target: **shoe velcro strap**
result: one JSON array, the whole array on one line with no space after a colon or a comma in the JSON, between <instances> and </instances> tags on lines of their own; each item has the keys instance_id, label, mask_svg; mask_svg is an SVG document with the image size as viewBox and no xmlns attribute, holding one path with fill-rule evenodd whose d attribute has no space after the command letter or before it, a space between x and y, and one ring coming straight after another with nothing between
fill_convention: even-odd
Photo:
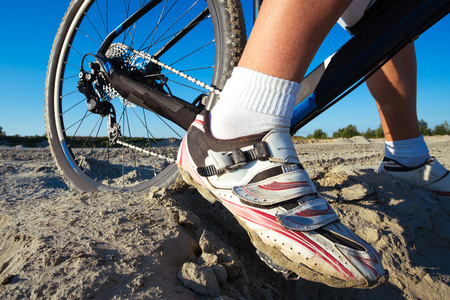
<instances>
[{"instance_id":1,"label":"shoe velcro strap","mask_svg":"<svg viewBox=\"0 0 450 300\"><path fill-rule=\"evenodd\" d=\"M309 231L317 229L339 219L338 215L326 200L322 198L318 198L301 204L295 208L286 212L281 212L276 215L277 219L282 226L288 229L296 231Z\"/></svg>"},{"instance_id":2,"label":"shoe velcro strap","mask_svg":"<svg viewBox=\"0 0 450 300\"><path fill-rule=\"evenodd\" d=\"M261 142L256 144L251 148L247 150L243 150L239 148L236 148L228 152L216 152L212 150L209 150L207 159L211 164L207 166L203 167L198 167L197 170L198 174L205 177L216 175L224 172L230 170L238 168L252 161L257 160L262 160L270 158L270 152L265 142Z\"/></svg>"},{"instance_id":3,"label":"shoe velcro strap","mask_svg":"<svg viewBox=\"0 0 450 300\"><path fill-rule=\"evenodd\" d=\"M235 186L232 188L233 194L239 197L240 201L245 204L250 206L262 208L270 208L276 206L281 206L285 203L295 199L304 199L305 196L314 195L313 199L317 198L316 194L317 190L304 169L297 165L288 166L289 171L267 178L267 179L239 186ZM305 200L297 200L301 202Z\"/></svg>"}]
</instances>

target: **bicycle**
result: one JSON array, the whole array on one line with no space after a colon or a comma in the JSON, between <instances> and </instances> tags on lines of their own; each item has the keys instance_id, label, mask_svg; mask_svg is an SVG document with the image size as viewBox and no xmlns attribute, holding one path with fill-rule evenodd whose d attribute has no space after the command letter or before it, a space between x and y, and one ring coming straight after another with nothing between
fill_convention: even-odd
<instances>
[{"instance_id":1,"label":"bicycle","mask_svg":"<svg viewBox=\"0 0 450 300\"><path fill-rule=\"evenodd\" d=\"M175 161L179 142L199 111L212 108L233 68L238 62L246 42L245 21L240 0L173 1L165 0L138 1L72 0L54 42L48 68L45 95L45 110L47 134L53 155L68 184L75 190L88 192L127 189L133 191L145 191L154 186L167 187L177 178L178 172ZM382 2L358 23L357 33L335 53L304 78L292 121L292 134L351 92L399 51L450 12L450 0L398 0ZM254 0L255 16L262 1Z\"/></svg>"}]
</instances>

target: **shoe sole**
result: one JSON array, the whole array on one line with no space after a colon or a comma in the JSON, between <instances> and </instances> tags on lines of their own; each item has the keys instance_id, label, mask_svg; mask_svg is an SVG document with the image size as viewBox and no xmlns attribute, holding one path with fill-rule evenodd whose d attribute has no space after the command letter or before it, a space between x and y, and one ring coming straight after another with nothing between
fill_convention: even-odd
<instances>
[{"instance_id":1,"label":"shoe sole","mask_svg":"<svg viewBox=\"0 0 450 300\"><path fill-rule=\"evenodd\" d=\"M254 231L249 229L245 223L240 218L236 218L240 224L247 232L254 247L261 252L270 258L271 264L275 264L282 268L287 269L293 272L303 279L310 281L322 283L335 288L361 288L368 289L373 288L385 283L387 280L388 276L387 269L385 275L381 277L376 281L368 282L367 280L351 281L345 281L334 277L326 276L315 271L302 264L293 262L289 259L280 251L274 247L269 246L264 243ZM211 203L221 202L210 190L202 186L195 181L188 172L184 170L179 166L180 173L185 182L195 187L202 196ZM268 266L278 272L277 269L272 267L268 263Z\"/></svg>"}]
</instances>

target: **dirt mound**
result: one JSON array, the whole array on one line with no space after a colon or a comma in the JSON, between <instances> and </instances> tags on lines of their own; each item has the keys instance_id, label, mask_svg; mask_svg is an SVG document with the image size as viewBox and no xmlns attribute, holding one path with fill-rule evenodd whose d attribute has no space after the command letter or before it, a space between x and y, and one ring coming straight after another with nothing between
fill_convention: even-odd
<instances>
[{"instance_id":1,"label":"dirt mound","mask_svg":"<svg viewBox=\"0 0 450 300\"><path fill-rule=\"evenodd\" d=\"M195 190L180 183L171 189L153 189L149 195L119 191L106 193L74 193L69 190L59 175L47 149L1 147L0 153L0 298L7 299L32 298L36 299L87 298L116 299L145 299L154 298L177 299L369 299L381 298L398 299L445 299L450 293L450 263L447 257L450 246L450 205L449 200L392 180L375 171L382 157L382 144L362 142L345 143L338 142L297 145L300 157L324 197L330 201L344 223L380 251L384 265L390 274L389 283L372 290L336 289L303 280L288 281L265 265L257 255L245 231L228 211L218 203L211 204L203 199ZM441 139L428 139L431 154L437 156L444 166L450 168L450 143Z\"/></svg>"}]
</instances>

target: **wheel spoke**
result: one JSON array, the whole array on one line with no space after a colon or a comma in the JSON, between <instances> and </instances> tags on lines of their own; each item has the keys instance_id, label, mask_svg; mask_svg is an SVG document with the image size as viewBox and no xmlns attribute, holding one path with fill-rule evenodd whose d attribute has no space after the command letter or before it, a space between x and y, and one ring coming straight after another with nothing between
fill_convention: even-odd
<instances>
[{"instance_id":1,"label":"wheel spoke","mask_svg":"<svg viewBox=\"0 0 450 300\"><path fill-rule=\"evenodd\" d=\"M212 42L207 43L204 45L200 47L180 58L174 62L168 65L173 66L177 63L185 59L199 51L204 48L212 44L213 42L214 44L214 41L210 41Z\"/></svg>"},{"instance_id":2,"label":"wheel spoke","mask_svg":"<svg viewBox=\"0 0 450 300\"><path fill-rule=\"evenodd\" d=\"M140 47L137 49L142 49L142 48L147 42L151 35L151 40L150 45L152 45L158 29L161 23L164 19L165 17L170 11L173 7L175 5L176 1L174 2L167 12L168 13L164 13L166 8L167 4L168 1L166 0L164 5L162 9L158 20L152 31L151 31L147 37L142 43ZM152 47L150 46L148 49L149 49Z\"/></svg>"},{"instance_id":3,"label":"wheel spoke","mask_svg":"<svg viewBox=\"0 0 450 300\"><path fill-rule=\"evenodd\" d=\"M155 114L164 124L172 130L172 132L176 134L179 139L182 139L182 135L181 137L178 132L174 130L174 128L167 123L167 121L160 116L156 114Z\"/></svg>"},{"instance_id":4,"label":"wheel spoke","mask_svg":"<svg viewBox=\"0 0 450 300\"><path fill-rule=\"evenodd\" d=\"M71 79L78 78L78 74L74 75L71 75L67 77L63 78L63 81L66 81Z\"/></svg>"},{"instance_id":5,"label":"wheel spoke","mask_svg":"<svg viewBox=\"0 0 450 300\"><path fill-rule=\"evenodd\" d=\"M65 128L64 132L66 132L71 128L77 124L79 124L78 128L77 129L73 136L75 137L78 132L79 129L83 121L90 115L89 111L86 111L85 115L80 119L74 123L70 126ZM70 146L70 143L69 144Z\"/></svg>"},{"instance_id":6,"label":"wheel spoke","mask_svg":"<svg viewBox=\"0 0 450 300\"><path fill-rule=\"evenodd\" d=\"M102 22L104 29L107 35L109 33L108 26L107 27L107 22L104 21L106 20L104 20L102 12L99 6L98 1L94 2L96 3L97 9L100 16L100 18Z\"/></svg>"},{"instance_id":7,"label":"wheel spoke","mask_svg":"<svg viewBox=\"0 0 450 300\"><path fill-rule=\"evenodd\" d=\"M85 37L97 44L100 45L101 45L101 42L100 42L96 40L92 37L86 33L79 29L78 28L78 32L82 33ZM80 55L82 54L77 51ZM98 31L97 34L99 34Z\"/></svg>"},{"instance_id":8,"label":"wheel spoke","mask_svg":"<svg viewBox=\"0 0 450 300\"><path fill-rule=\"evenodd\" d=\"M181 72L185 73L190 72L203 70L212 69L215 67L213 66L209 66L207 67L196 68L188 69L178 70ZM161 75L170 75L175 73L168 71L166 72L161 72L156 74L146 75L145 77L149 78L152 77L157 77Z\"/></svg>"},{"instance_id":9,"label":"wheel spoke","mask_svg":"<svg viewBox=\"0 0 450 300\"><path fill-rule=\"evenodd\" d=\"M51 72L54 79L48 81L53 87L45 91L51 95L51 101L46 99L47 104L55 114L45 118L51 120L49 135L56 137L51 145L61 143L60 156L72 165L69 170L66 162L61 168L82 184L101 191L110 188L123 188L139 191L150 187L152 178L156 176L175 160L176 152L185 130L155 113L137 106L125 98L120 97L111 84L103 77L102 70L93 72L95 60L86 54L106 53L106 45L123 44L125 48L111 48L111 65L142 85L169 96L182 99L196 99L199 95L208 93L206 84L216 84L210 78L221 79L214 67L215 55L213 24L217 18L212 18L206 6L215 5L215 1L184 0L85 0L72 3L57 36L60 50L52 50L52 60L58 64ZM80 69L91 73L93 80L88 83L92 88L79 80ZM88 107L86 100L99 96L95 110ZM224 7L218 5L212 12L222 19L227 15L219 11ZM109 110L103 115L96 113L103 106ZM117 137L116 144L110 144L109 138ZM116 122L110 126L107 117ZM230 73L228 68L219 74ZM216 24L227 23L226 18ZM163 55L162 64L157 61ZM63 142L57 139L64 136ZM114 112L114 116L107 115Z\"/></svg>"},{"instance_id":10,"label":"wheel spoke","mask_svg":"<svg viewBox=\"0 0 450 300\"><path fill-rule=\"evenodd\" d=\"M180 30L176 33L170 36L174 37L173 38L157 51L155 53L153 56L156 58L160 57L172 47L194 28L204 20L205 20L205 14L207 14L207 10L204 10L202 13L197 16L194 20L181 30ZM149 49L155 45L159 42L163 40L161 35L160 39L157 40L151 45L147 48ZM167 39L167 36L166 38L163 39Z\"/></svg>"},{"instance_id":11,"label":"wheel spoke","mask_svg":"<svg viewBox=\"0 0 450 300\"><path fill-rule=\"evenodd\" d=\"M155 42L157 42L169 31L193 8L198 2L198 0L185 12L176 20L171 24L165 32L163 32L160 36ZM178 35L180 33L185 29L178 31ZM196 22L192 22L189 24L196 24ZM152 41L151 45L155 44Z\"/></svg>"},{"instance_id":12,"label":"wheel spoke","mask_svg":"<svg viewBox=\"0 0 450 300\"><path fill-rule=\"evenodd\" d=\"M146 132L148 144L148 151L150 151L151 147L150 135L152 135L152 138L156 141L151 133L148 129L146 114L146 112L144 108L142 108L145 125L143 126L147 129ZM151 164L153 167L153 173L155 177L156 175L156 173L155 160L152 155L151 157L150 155Z\"/></svg>"},{"instance_id":13,"label":"wheel spoke","mask_svg":"<svg viewBox=\"0 0 450 300\"><path fill-rule=\"evenodd\" d=\"M98 119L97 120L97 121L93 127L89 135L86 137L84 142L82 146L80 147L83 149L87 148L86 147L87 142L88 142L90 138L91 140L92 134L96 128L98 123L99 123L102 118L100 115Z\"/></svg>"},{"instance_id":14,"label":"wheel spoke","mask_svg":"<svg viewBox=\"0 0 450 300\"><path fill-rule=\"evenodd\" d=\"M206 92L204 91L206 90L202 90L198 88L196 88L192 86L185 84L181 82L169 79L167 80L171 82L172 82L178 85L186 87L196 91L198 91L202 93Z\"/></svg>"},{"instance_id":15,"label":"wheel spoke","mask_svg":"<svg viewBox=\"0 0 450 300\"><path fill-rule=\"evenodd\" d=\"M83 99L71 107L66 110L62 113L64 115L65 114L77 106L81 104L81 103L86 101L86 98Z\"/></svg>"},{"instance_id":16,"label":"wheel spoke","mask_svg":"<svg viewBox=\"0 0 450 300\"><path fill-rule=\"evenodd\" d=\"M134 166L136 174L136 178L139 184L140 181L139 178L139 174L137 169L136 154L134 149L132 147L131 150L133 157ZM126 111L127 126L128 128L130 138L131 137L134 136L131 133L131 127L129 122L128 111Z\"/></svg>"},{"instance_id":17,"label":"wheel spoke","mask_svg":"<svg viewBox=\"0 0 450 300\"><path fill-rule=\"evenodd\" d=\"M62 98L66 98L67 96L80 92L78 90L74 90L70 92L61 96Z\"/></svg>"}]
</instances>

